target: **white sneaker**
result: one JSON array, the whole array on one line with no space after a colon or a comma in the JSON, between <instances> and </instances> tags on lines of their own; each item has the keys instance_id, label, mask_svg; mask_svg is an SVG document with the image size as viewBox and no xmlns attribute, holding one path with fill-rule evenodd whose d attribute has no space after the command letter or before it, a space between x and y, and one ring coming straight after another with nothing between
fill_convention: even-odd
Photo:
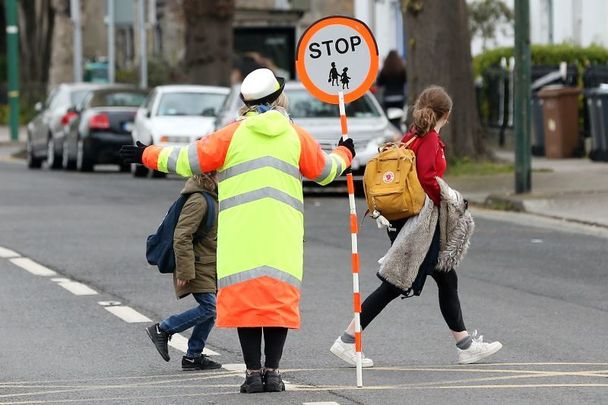
<instances>
[{"instance_id":1,"label":"white sneaker","mask_svg":"<svg viewBox=\"0 0 608 405\"><path fill-rule=\"evenodd\" d=\"M346 362L352 367L356 367L356 357L355 344L344 343L341 339L341 337L338 337L330 348L330 352ZM370 359L365 357L362 352L362 367L365 368L373 367L373 361Z\"/></svg>"},{"instance_id":2,"label":"white sneaker","mask_svg":"<svg viewBox=\"0 0 608 405\"><path fill-rule=\"evenodd\" d=\"M458 349L459 363L462 364L470 364L475 363L498 352L502 348L502 344L498 341L490 343L483 342L483 335L477 336L477 331L475 330L471 336L472 340L471 346L467 350Z\"/></svg>"}]
</instances>

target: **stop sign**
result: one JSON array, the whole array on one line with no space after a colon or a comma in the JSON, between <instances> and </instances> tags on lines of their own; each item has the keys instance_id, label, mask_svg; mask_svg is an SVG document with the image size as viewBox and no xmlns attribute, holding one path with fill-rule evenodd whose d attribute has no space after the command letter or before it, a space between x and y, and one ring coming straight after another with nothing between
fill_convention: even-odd
<instances>
[{"instance_id":1,"label":"stop sign","mask_svg":"<svg viewBox=\"0 0 608 405\"><path fill-rule=\"evenodd\" d=\"M364 95L375 81L378 68L378 48L372 33L365 23L353 18L341 16L335 16L318 20L307 29L299 40L296 55L296 68L300 79L304 86L317 98L325 102L335 104L339 103L338 93L343 92L345 102L350 102Z\"/></svg>"}]
</instances>

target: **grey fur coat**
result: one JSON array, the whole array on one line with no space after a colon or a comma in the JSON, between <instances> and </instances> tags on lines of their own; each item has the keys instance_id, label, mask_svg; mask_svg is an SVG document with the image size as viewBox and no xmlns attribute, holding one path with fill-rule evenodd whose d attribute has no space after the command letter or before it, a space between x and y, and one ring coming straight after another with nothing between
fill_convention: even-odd
<instances>
[{"instance_id":1,"label":"grey fur coat","mask_svg":"<svg viewBox=\"0 0 608 405\"><path fill-rule=\"evenodd\" d=\"M443 180L437 177L441 192L441 202L439 208L435 207L432 201L427 197L423 208L419 214L409 219L403 226L393 244L383 259L378 273L381 278L403 291L409 290L417 276L420 267L432 242L434 232L439 220L440 230L440 251L436 270L443 271L449 271L458 266L467 251L474 228L474 222L461 194L453 189Z\"/></svg>"}]
</instances>

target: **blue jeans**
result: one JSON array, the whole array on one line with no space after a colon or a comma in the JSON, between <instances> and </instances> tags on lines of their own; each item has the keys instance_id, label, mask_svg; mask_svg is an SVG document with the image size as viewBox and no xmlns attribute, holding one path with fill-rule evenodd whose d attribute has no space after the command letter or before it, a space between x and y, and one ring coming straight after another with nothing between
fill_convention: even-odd
<instances>
[{"instance_id":1,"label":"blue jeans","mask_svg":"<svg viewBox=\"0 0 608 405\"><path fill-rule=\"evenodd\" d=\"M216 314L216 295L213 293L193 293L192 295L198 303L198 306L182 313L171 316L159 323L162 331L172 334L178 333L193 327L192 335L188 341L188 349L186 356L192 358L201 356L204 347L209 334L215 322Z\"/></svg>"}]
</instances>

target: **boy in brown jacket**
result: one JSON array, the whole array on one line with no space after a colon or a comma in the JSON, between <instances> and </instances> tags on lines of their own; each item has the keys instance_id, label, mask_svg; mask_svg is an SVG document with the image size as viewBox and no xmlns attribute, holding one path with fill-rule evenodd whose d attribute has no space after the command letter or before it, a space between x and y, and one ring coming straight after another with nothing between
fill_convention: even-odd
<instances>
[{"instance_id":1,"label":"boy in brown jacket","mask_svg":"<svg viewBox=\"0 0 608 405\"><path fill-rule=\"evenodd\" d=\"M168 344L171 335L193 327L192 334L188 342L188 351L182 359L182 369L187 370L203 370L220 368L221 365L202 354L208 336L215 322L216 314L216 255L217 233L217 179L215 173L194 176L188 179L181 193L189 196L181 211L175 230L173 244L176 268L173 277L176 294L179 299L191 294L197 302L198 306L180 314L173 315L162 321L146 328L148 335L165 361L169 361ZM211 229L204 233L207 210L207 201L201 193L203 191L211 195L216 204L215 215Z\"/></svg>"}]
</instances>

